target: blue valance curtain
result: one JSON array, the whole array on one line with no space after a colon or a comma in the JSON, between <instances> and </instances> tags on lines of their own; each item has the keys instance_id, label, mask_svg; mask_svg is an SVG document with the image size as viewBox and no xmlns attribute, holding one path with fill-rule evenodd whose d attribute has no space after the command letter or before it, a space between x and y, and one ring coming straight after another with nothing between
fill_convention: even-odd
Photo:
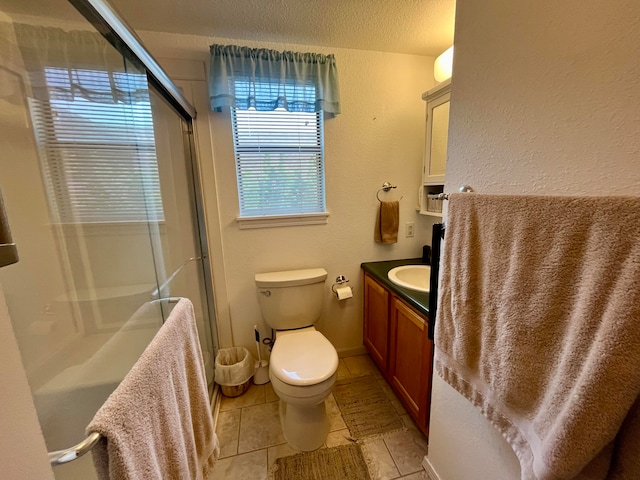
<instances>
[{"instance_id":1,"label":"blue valance curtain","mask_svg":"<svg viewBox=\"0 0 640 480\"><path fill-rule=\"evenodd\" d=\"M340 106L337 70L334 56L310 53L300 53L288 51L280 52L267 49L257 49L232 45L226 46L213 44L210 48L211 56L209 85L211 108L216 109L227 106L245 110L252 107L259 111L270 111L279 108L294 112L313 112L324 111L336 115L340 113Z\"/></svg>"}]
</instances>

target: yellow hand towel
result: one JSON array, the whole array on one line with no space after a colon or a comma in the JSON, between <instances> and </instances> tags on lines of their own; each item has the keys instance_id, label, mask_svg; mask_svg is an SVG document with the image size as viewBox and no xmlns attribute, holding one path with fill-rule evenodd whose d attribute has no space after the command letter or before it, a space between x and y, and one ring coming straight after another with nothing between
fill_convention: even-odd
<instances>
[{"instance_id":1,"label":"yellow hand towel","mask_svg":"<svg viewBox=\"0 0 640 480\"><path fill-rule=\"evenodd\" d=\"M399 220L399 201L395 201L387 202L381 201L378 210L374 235L374 239L377 243L386 244L390 244L397 243Z\"/></svg>"}]
</instances>

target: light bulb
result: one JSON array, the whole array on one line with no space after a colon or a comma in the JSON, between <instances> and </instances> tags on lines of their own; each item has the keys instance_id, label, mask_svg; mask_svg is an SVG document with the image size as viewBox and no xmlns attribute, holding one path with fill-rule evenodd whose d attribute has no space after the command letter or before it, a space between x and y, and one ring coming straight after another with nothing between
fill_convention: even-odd
<instances>
[{"instance_id":1,"label":"light bulb","mask_svg":"<svg viewBox=\"0 0 640 480\"><path fill-rule=\"evenodd\" d=\"M434 63L434 77L437 82L442 82L452 77L452 67L454 47L452 45L440 55L436 59Z\"/></svg>"}]
</instances>

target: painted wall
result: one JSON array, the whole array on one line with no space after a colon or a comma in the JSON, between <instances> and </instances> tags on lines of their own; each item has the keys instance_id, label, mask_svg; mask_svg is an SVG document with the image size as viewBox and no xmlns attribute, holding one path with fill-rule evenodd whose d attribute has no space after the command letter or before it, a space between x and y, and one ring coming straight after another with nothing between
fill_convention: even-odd
<instances>
[{"instance_id":1,"label":"painted wall","mask_svg":"<svg viewBox=\"0 0 640 480\"><path fill-rule=\"evenodd\" d=\"M236 221L238 206L230 117L228 113L200 112L200 123L206 114L211 128L215 176L205 187L205 196L211 196L213 183L217 183L218 225L209 224L209 228L220 228L224 265L213 265L214 276L224 270L227 299L215 298L218 306L220 338L231 338L234 344L248 347L255 352L252 328L254 324L263 325L254 282L254 273L321 266L328 271L324 312L317 326L343 354L362 349L362 294L360 262L421 256L421 245L430 242L431 219L416 214L418 187L420 183L424 138L425 105L420 95L433 85L432 67L434 58L428 57L285 44L259 44L264 47L335 54L339 72L343 114L325 120L326 192L329 223L325 225L239 230ZM163 63L163 58L196 59L207 61L209 45L213 43L232 43L258 46L254 43L202 37L141 32L141 37L152 53ZM385 180L398 185L398 189L385 196L391 199L402 198L400 215L401 229L398 243L389 247L374 244L373 233L377 204L375 194ZM345 274L355 291L353 299L338 303L328 289L338 274ZM416 232L415 238L404 238L405 222L415 222ZM232 335L226 336L224 330L230 328ZM263 334L271 333L263 326Z\"/></svg>"},{"instance_id":2,"label":"painted wall","mask_svg":"<svg viewBox=\"0 0 640 480\"><path fill-rule=\"evenodd\" d=\"M596 0L557 2L550 0L533 3L492 0L480 3L469 0L457 0L457 13L450 130L446 189L465 183L482 193L611 194L640 194L640 168L638 161L640 144L640 68L640 4L632 0L606 4ZM442 480L464 480L477 477L507 480L519 478L519 467L514 455L498 433L475 408L436 376L433 385L429 461Z\"/></svg>"}]
</instances>

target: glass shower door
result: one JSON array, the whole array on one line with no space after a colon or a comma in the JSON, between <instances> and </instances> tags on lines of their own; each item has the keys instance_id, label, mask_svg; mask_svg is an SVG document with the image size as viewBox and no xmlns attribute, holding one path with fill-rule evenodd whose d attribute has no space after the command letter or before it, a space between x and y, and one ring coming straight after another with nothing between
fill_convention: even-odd
<instances>
[{"instance_id":1,"label":"glass shower door","mask_svg":"<svg viewBox=\"0 0 640 480\"><path fill-rule=\"evenodd\" d=\"M190 126L150 85L144 67L122 55L65 2L60 1L55 13L66 18L51 18L48 11L36 12L34 6L18 0L0 3L0 145L0 186L12 235L20 257L19 263L0 268L0 287L4 293L47 446L50 451L68 448L84 439L86 425L135 362L170 313L178 297L188 297L193 301L209 382L213 371L212 309L207 280L195 192ZM96 479L89 454L70 464L54 468L56 479Z\"/></svg>"},{"instance_id":2,"label":"glass shower door","mask_svg":"<svg viewBox=\"0 0 640 480\"><path fill-rule=\"evenodd\" d=\"M205 233L200 231L198 204L193 200L196 194L195 175L192 158L193 149L192 145L193 137L191 127L152 87L150 91L157 161L164 216L164 221L150 224L154 257L159 284L158 289L153 292L156 297L166 300L161 302L165 317L179 297L188 297L194 305L197 325L204 358L208 383L212 385L213 377L214 346L212 342L212 323L208 321L211 306L208 302L206 273L204 267L208 252L202 252L200 237Z\"/></svg>"}]
</instances>

